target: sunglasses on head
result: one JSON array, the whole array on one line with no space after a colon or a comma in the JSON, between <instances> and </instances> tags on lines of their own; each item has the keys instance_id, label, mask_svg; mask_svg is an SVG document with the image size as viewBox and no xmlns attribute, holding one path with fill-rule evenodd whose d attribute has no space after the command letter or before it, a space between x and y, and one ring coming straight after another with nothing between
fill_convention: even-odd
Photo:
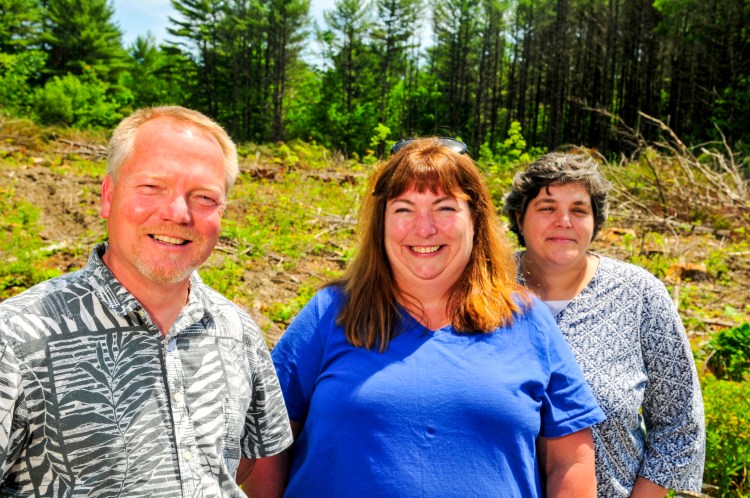
<instances>
[{"instance_id":1,"label":"sunglasses on head","mask_svg":"<svg viewBox=\"0 0 750 498\"><path fill-rule=\"evenodd\" d=\"M440 145L448 148L459 154L464 154L467 152L467 148L466 144L459 140L445 137L436 138ZM390 153L394 154L405 146L417 140L413 138L411 139L405 139L397 142L390 148Z\"/></svg>"}]
</instances>

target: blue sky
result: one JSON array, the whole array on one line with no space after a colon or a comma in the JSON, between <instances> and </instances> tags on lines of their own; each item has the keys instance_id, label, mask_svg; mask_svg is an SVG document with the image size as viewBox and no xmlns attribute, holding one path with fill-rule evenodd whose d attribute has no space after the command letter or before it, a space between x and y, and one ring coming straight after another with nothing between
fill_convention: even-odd
<instances>
[{"instance_id":1,"label":"blue sky","mask_svg":"<svg viewBox=\"0 0 750 498\"><path fill-rule=\"evenodd\" d=\"M157 41L163 41L167 36L166 27L169 15L175 15L175 11L172 7L170 0L112 0L115 10L114 19L123 32L123 45L127 47L140 35L150 32L156 37ZM322 24L322 11L333 9L334 0L311 0L311 11L312 17Z\"/></svg>"}]
</instances>

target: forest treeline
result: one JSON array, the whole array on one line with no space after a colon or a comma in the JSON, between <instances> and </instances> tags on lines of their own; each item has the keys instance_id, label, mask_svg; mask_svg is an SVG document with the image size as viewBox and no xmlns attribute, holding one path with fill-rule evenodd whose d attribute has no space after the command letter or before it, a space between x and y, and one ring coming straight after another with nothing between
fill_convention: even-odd
<instances>
[{"instance_id":1,"label":"forest treeline","mask_svg":"<svg viewBox=\"0 0 750 498\"><path fill-rule=\"evenodd\" d=\"M83 128L110 127L134 108L158 104L181 104L204 111L223 124L237 141L311 140L348 154L381 153L386 141L421 134L459 136L485 157L500 153L510 130L521 131L529 147L548 149L571 143L595 147L608 154L634 149L633 137L655 138L660 130L640 112L664 122L687 142L698 143L724 136L735 150L750 152L750 2L743 0L338 0L321 25L311 22L309 0L171 0L176 13L168 20L168 39L158 44L153 37L140 37L129 46L123 46L121 32L113 18L113 6L105 0L0 0L0 105L7 114Z\"/></svg>"}]
</instances>

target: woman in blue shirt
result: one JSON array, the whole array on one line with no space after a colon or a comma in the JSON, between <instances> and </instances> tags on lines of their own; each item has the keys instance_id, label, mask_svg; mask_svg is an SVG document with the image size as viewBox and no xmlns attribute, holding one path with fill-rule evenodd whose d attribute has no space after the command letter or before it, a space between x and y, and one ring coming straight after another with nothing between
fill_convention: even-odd
<instances>
[{"instance_id":1,"label":"woman in blue shirt","mask_svg":"<svg viewBox=\"0 0 750 498\"><path fill-rule=\"evenodd\" d=\"M570 351L547 309L516 284L512 253L501 228L486 185L462 143L447 139L417 139L397 143L391 158L374 172L361 210L359 251L343 278L324 287L301 311L272 352L296 439L289 455L259 460L245 490L252 496L284 496L453 497L463 495L488 497L595 496L591 425L604 419Z\"/></svg>"}]
</instances>

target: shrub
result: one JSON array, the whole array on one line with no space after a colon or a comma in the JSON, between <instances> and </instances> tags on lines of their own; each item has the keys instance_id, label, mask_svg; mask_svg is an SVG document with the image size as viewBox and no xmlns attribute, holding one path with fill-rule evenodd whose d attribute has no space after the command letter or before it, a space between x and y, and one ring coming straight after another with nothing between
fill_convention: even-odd
<instances>
[{"instance_id":1,"label":"shrub","mask_svg":"<svg viewBox=\"0 0 750 498\"><path fill-rule=\"evenodd\" d=\"M40 121L45 124L59 124L70 125L73 121L73 107L72 96L66 91L70 88L80 90L80 83L76 77L68 74L64 79L56 77L45 85L43 89L38 92L35 101L35 111Z\"/></svg>"},{"instance_id":2,"label":"shrub","mask_svg":"<svg viewBox=\"0 0 750 498\"><path fill-rule=\"evenodd\" d=\"M0 105L15 112L23 114L28 111L32 101L33 91L30 81L37 77L44 65L47 55L38 50L29 50L18 54L12 54L0 53Z\"/></svg>"},{"instance_id":3,"label":"shrub","mask_svg":"<svg viewBox=\"0 0 750 498\"><path fill-rule=\"evenodd\" d=\"M706 367L718 378L738 381L742 381L750 370L750 323L745 323L736 327L719 331L714 334L705 347L709 354L706 360Z\"/></svg>"},{"instance_id":4,"label":"shrub","mask_svg":"<svg viewBox=\"0 0 750 498\"><path fill-rule=\"evenodd\" d=\"M704 483L718 486L719 490L717 498L750 496L750 430L750 383L721 380L709 374L703 379L703 395L705 407L707 441Z\"/></svg>"},{"instance_id":5,"label":"shrub","mask_svg":"<svg viewBox=\"0 0 750 498\"><path fill-rule=\"evenodd\" d=\"M39 120L45 124L56 124L67 125L79 128L106 127L114 127L123 116L117 111L125 102L118 102L108 94L109 86L96 78L92 71L87 71L80 77L70 74L60 77L55 77L46 83L44 87L37 92L34 108ZM124 100L128 100L127 95Z\"/></svg>"}]
</instances>

